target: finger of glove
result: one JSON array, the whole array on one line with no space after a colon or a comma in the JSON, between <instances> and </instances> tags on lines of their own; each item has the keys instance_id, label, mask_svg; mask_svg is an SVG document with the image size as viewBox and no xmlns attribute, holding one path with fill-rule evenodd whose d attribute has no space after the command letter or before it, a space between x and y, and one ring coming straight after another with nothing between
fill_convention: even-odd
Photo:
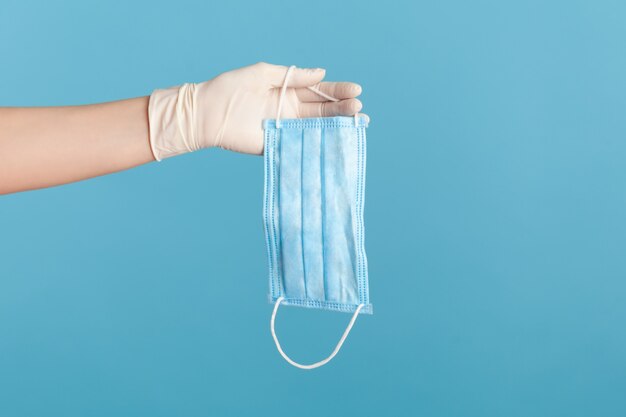
<instances>
[{"instance_id":1,"label":"finger of glove","mask_svg":"<svg viewBox=\"0 0 626 417\"><path fill-rule=\"evenodd\" d=\"M321 82L314 86L313 87L326 94L337 99L341 100L358 97L362 91L361 86L355 83L349 82ZM327 99L305 87L305 88L296 88L296 95L301 102L319 102L328 101Z\"/></svg>"},{"instance_id":2,"label":"finger of glove","mask_svg":"<svg viewBox=\"0 0 626 417\"><path fill-rule=\"evenodd\" d=\"M350 98L351 99L342 100L338 102L331 102L329 101L312 103L301 103L299 106L299 117L322 117L345 116L352 116L361 110L362 104L358 99Z\"/></svg>"},{"instance_id":3,"label":"finger of glove","mask_svg":"<svg viewBox=\"0 0 626 417\"><path fill-rule=\"evenodd\" d=\"M294 68L291 72L288 82L288 87L295 88L313 86L321 82L325 75L325 69L319 68ZM288 68L289 67L264 63L260 63L255 65L257 65L261 71L263 71L268 78L268 80L273 87L282 87Z\"/></svg>"}]
</instances>

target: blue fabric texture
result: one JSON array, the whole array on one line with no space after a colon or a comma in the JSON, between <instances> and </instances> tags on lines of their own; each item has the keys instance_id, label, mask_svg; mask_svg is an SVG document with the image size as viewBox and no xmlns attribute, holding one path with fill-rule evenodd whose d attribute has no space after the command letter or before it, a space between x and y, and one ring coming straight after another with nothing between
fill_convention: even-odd
<instances>
[{"instance_id":1,"label":"blue fabric texture","mask_svg":"<svg viewBox=\"0 0 626 417\"><path fill-rule=\"evenodd\" d=\"M367 258L365 253L363 213L364 203L367 117L336 117L281 120L278 129L275 120L264 120L265 140L264 153L265 183L263 215L269 262L270 288L270 302L281 296L285 297L283 304L354 313L359 304L365 304L361 312L369 314L373 312L369 299Z\"/></svg>"}]
</instances>

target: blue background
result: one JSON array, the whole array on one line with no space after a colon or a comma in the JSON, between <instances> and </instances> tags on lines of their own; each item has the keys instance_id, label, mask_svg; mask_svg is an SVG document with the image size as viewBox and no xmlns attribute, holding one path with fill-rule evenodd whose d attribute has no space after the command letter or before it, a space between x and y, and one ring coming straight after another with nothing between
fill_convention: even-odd
<instances>
[{"instance_id":1,"label":"blue background","mask_svg":"<svg viewBox=\"0 0 626 417\"><path fill-rule=\"evenodd\" d=\"M626 116L626 6L621 1L570 1L310 2L68 1L62 2L3 0L0 4L0 105L57 105L91 103L149 94L154 88L207 79L223 71L259 61L328 68L327 79L356 81L364 85L364 110L370 117L366 210L366 238L374 315L361 317L336 361L318 371L304 372L287 365L277 353L269 334L268 273L262 222L262 158L208 150L81 183L0 197L0 416L181 416L240 415L611 416L626 416ZM304 363L327 355L350 315L284 307L277 325L286 350Z\"/></svg>"}]
</instances>

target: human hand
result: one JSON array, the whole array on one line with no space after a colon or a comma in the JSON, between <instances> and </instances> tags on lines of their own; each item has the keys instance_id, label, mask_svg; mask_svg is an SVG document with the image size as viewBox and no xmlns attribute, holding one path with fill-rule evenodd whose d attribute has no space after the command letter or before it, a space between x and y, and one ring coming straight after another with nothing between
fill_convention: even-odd
<instances>
[{"instance_id":1,"label":"human hand","mask_svg":"<svg viewBox=\"0 0 626 417\"><path fill-rule=\"evenodd\" d=\"M263 137L262 120L275 118L281 89L288 67L261 63L226 72L206 82L191 84L156 90L151 94L149 108L150 142L156 160L204 148L217 147L238 152L261 155L263 151ZM325 69L294 68L291 74L281 113L282 118L298 118L344 116L352 116L361 110L363 104L356 98L361 92L361 86L350 82L322 82L325 75ZM332 101L312 91L307 87L313 87L339 101Z\"/></svg>"}]
</instances>

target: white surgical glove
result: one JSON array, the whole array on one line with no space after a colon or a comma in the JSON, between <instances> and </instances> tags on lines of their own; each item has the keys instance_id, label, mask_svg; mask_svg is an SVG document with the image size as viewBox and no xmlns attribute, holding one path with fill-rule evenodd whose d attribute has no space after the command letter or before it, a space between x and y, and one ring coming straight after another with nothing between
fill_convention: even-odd
<instances>
[{"instance_id":1,"label":"white surgical glove","mask_svg":"<svg viewBox=\"0 0 626 417\"><path fill-rule=\"evenodd\" d=\"M258 63L250 66L226 72L209 81L155 90L150 97L149 112L150 142L155 159L159 160L180 154L210 147L218 147L239 152L259 155L263 153L263 133L262 120L275 118L280 94L287 70L285 66ZM350 82L321 82L325 75L325 69L294 68L289 80L282 111L281 118L294 118L344 116L352 116L361 110L362 104L356 97L361 93L361 86ZM340 100L335 103L306 88L313 87L325 94Z\"/></svg>"}]
</instances>

